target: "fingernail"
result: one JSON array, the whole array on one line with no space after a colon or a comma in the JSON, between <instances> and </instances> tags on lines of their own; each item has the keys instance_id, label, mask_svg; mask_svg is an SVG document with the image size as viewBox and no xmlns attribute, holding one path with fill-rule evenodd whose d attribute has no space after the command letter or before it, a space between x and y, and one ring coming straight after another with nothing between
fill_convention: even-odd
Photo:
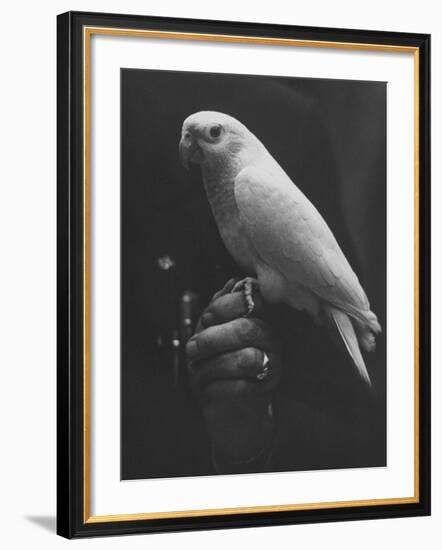
<instances>
[{"instance_id":1,"label":"fingernail","mask_svg":"<svg viewBox=\"0 0 442 550\"><path fill-rule=\"evenodd\" d=\"M197 351L197 344L196 340L189 340L186 346L186 350L187 356L190 360L191 359L196 355Z\"/></svg>"},{"instance_id":2,"label":"fingernail","mask_svg":"<svg viewBox=\"0 0 442 550\"><path fill-rule=\"evenodd\" d=\"M213 314L211 312L207 312L203 314L201 318L201 324L205 327L211 326L213 324L214 318Z\"/></svg>"}]
</instances>

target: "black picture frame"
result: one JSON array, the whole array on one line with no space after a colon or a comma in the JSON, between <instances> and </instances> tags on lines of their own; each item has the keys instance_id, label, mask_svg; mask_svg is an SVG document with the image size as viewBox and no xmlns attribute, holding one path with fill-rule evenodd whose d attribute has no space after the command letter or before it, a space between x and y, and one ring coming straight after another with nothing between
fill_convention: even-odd
<instances>
[{"instance_id":1,"label":"black picture frame","mask_svg":"<svg viewBox=\"0 0 442 550\"><path fill-rule=\"evenodd\" d=\"M430 515L430 121L430 35L423 34L370 31L215 21L77 12L69 12L58 16L57 25L57 236L57 467L57 533L66 538L274 525ZM84 404L88 388L85 384L84 362L84 315L85 299L84 276L84 236L85 218L83 188L84 166L84 31L85 27L98 27L192 33L294 40L402 47L414 49L419 62L418 84L419 95L418 186L419 196L418 259L419 285L417 298L419 306L418 395L419 416L418 465L418 497L413 502L322 507L314 509L213 514L194 516L96 520L88 516L87 492L84 481L88 466L85 462Z\"/></svg>"}]
</instances>

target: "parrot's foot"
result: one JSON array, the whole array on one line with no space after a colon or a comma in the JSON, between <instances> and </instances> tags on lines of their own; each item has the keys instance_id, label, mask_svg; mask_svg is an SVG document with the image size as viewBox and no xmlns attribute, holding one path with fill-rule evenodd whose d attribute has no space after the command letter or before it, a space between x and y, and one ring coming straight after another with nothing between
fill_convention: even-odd
<instances>
[{"instance_id":1,"label":"parrot's foot","mask_svg":"<svg viewBox=\"0 0 442 550\"><path fill-rule=\"evenodd\" d=\"M235 284L231 292L243 291L247 309L246 317L252 314L255 307L255 303L253 299L253 288L258 286L258 281L251 277L246 277Z\"/></svg>"}]
</instances>

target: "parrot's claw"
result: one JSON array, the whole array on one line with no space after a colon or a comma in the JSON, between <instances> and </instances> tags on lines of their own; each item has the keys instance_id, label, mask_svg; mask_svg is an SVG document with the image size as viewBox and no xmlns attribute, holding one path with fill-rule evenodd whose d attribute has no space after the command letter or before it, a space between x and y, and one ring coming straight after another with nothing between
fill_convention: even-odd
<instances>
[{"instance_id":1,"label":"parrot's claw","mask_svg":"<svg viewBox=\"0 0 442 550\"><path fill-rule=\"evenodd\" d=\"M239 291L243 292L247 308L247 312L244 317L250 316L253 312L255 307L255 303L253 297L253 288L258 285L258 281L251 277L246 277L235 284L231 292L233 293Z\"/></svg>"}]
</instances>

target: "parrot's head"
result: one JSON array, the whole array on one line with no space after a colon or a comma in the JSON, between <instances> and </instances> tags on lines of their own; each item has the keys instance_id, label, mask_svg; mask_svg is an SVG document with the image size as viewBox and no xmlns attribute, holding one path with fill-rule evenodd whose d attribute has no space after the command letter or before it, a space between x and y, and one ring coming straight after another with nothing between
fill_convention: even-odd
<instances>
[{"instance_id":1,"label":"parrot's head","mask_svg":"<svg viewBox=\"0 0 442 550\"><path fill-rule=\"evenodd\" d=\"M189 168L190 162L202 165L208 163L224 162L229 159L237 157L255 138L251 132L240 122L234 118L224 113L212 111L201 111L191 115L184 120L179 148L181 161L184 167Z\"/></svg>"}]
</instances>

